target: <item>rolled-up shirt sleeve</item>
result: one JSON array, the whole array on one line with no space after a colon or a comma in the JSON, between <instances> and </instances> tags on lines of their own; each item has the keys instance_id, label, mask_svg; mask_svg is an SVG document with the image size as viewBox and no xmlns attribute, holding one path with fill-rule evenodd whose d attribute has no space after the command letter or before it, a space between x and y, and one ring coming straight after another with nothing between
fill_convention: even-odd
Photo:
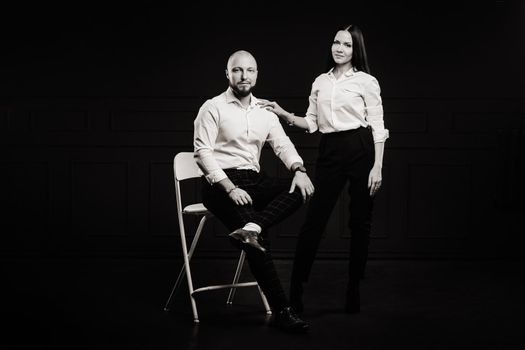
<instances>
[{"instance_id":1,"label":"rolled-up shirt sleeve","mask_svg":"<svg viewBox=\"0 0 525 350\"><path fill-rule=\"evenodd\" d=\"M270 129L267 140L265 140L269 143L277 157L279 157L286 167L286 168L291 170L291 165L297 162L304 164L302 159L299 155L295 147L288 136L286 134L282 126L277 117L274 114L272 117Z\"/></svg>"},{"instance_id":2,"label":"rolled-up shirt sleeve","mask_svg":"<svg viewBox=\"0 0 525 350\"><path fill-rule=\"evenodd\" d=\"M194 156L197 164L210 184L216 183L228 177L221 168L213 156L215 144L218 135L219 127L219 115L215 106L210 101L206 101L200 109L198 114L194 122Z\"/></svg>"},{"instance_id":3,"label":"rolled-up shirt sleeve","mask_svg":"<svg viewBox=\"0 0 525 350\"><path fill-rule=\"evenodd\" d=\"M371 125L374 143L385 142L389 137L389 130L384 128L384 124L382 100L380 94L380 87L377 79L374 78L365 84L364 89L364 96L366 121Z\"/></svg>"},{"instance_id":4,"label":"rolled-up shirt sleeve","mask_svg":"<svg viewBox=\"0 0 525 350\"><path fill-rule=\"evenodd\" d=\"M312 85L311 92L309 96L309 106L306 113L305 119L309 127L308 132L313 133L318 130L318 124L317 120L318 118L317 97L318 89L316 86L316 81Z\"/></svg>"}]
</instances>

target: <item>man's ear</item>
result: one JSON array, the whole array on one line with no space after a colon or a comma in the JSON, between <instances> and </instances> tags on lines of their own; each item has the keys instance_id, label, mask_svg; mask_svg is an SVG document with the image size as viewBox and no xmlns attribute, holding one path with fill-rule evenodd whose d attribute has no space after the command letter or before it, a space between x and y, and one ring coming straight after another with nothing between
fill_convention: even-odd
<instances>
[{"instance_id":1,"label":"man's ear","mask_svg":"<svg viewBox=\"0 0 525 350\"><path fill-rule=\"evenodd\" d=\"M225 71L226 78L229 79L229 74L227 68Z\"/></svg>"}]
</instances>

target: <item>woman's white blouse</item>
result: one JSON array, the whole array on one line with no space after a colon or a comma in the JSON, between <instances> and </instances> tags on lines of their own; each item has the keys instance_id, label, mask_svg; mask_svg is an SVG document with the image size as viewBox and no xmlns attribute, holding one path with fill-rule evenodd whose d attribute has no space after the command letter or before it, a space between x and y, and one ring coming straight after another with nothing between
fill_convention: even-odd
<instances>
[{"instance_id":1,"label":"woman's white blouse","mask_svg":"<svg viewBox=\"0 0 525 350\"><path fill-rule=\"evenodd\" d=\"M379 84L376 78L369 74L351 69L336 79L331 70L318 76L313 83L311 93L309 97L309 106L305 118L308 124L310 134L318 130L322 133L329 133L371 126L374 142L384 142L389 136L389 131L384 127L383 110Z\"/></svg>"}]
</instances>

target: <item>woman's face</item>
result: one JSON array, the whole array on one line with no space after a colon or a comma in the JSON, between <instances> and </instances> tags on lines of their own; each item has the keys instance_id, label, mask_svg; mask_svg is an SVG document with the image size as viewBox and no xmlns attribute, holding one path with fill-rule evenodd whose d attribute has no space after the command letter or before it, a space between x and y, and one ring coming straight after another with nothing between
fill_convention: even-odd
<instances>
[{"instance_id":1,"label":"woman's face","mask_svg":"<svg viewBox=\"0 0 525 350\"><path fill-rule=\"evenodd\" d=\"M350 62L353 52L353 43L351 35L348 31L341 30L336 33L332 46L332 56L336 64L341 65Z\"/></svg>"}]
</instances>

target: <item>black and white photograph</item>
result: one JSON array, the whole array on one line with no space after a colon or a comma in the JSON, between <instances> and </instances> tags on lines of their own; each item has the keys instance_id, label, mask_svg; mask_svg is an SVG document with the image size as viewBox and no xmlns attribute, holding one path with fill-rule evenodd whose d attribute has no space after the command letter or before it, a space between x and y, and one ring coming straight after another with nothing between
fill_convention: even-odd
<instances>
[{"instance_id":1,"label":"black and white photograph","mask_svg":"<svg viewBox=\"0 0 525 350\"><path fill-rule=\"evenodd\" d=\"M207 349L514 350L525 349L525 27L525 1L452 2L366 1L259 2L226 0L221 2L189 1L165 3L11 3L2 5L0 71L0 152L1 244L0 349L167 349L188 350Z\"/></svg>"}]
</instances>

